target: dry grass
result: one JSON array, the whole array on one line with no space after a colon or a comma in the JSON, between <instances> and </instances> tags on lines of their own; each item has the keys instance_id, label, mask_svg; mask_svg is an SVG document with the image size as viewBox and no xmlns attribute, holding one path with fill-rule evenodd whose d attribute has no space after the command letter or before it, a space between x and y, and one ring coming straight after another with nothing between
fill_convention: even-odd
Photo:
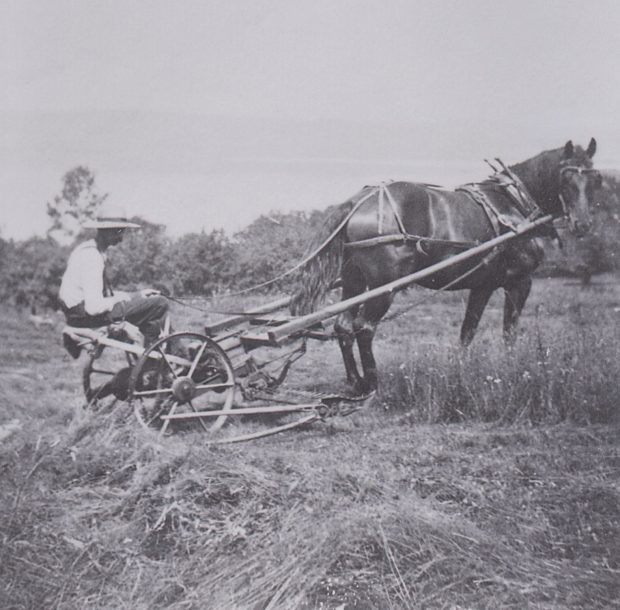
<instances>
[{"instance_id":1,"label":"dry grass","mask_svg":"<svg viewBox=\"0 0 620 610\"><path fill-rule=\"evenodd\" d=\"M56 333L34 330L9 313L2 332L6 348L0 359L0 422L19 418L23 428L0 443L0 608L48 608L380 609L393 608L614 608L620 595L620 460L614 384L617 374L616 289L576 294L569 306L566 287L557 281L535 293L523 326L528 332L508 354L497 339L498 304L494 302L478 342L468 353L460 354L452 346L461 305L458 295L446 295L432 310L423 308L405 319L412 331L421 320L418 345L406 344L401 327L382 326L378 343L384 389L367 413L240 446L207 447L200 432L180 434L161 443L144 433L122 407L105 417L83 412L79 392L79 365L62 354ZM335 345L316 345L291 380L292 385L338 389L342 377ZM201 314L195 312L184 322L195 328ZM434 329L423 317L434 315Z\"/></svg>"}]
</instances>

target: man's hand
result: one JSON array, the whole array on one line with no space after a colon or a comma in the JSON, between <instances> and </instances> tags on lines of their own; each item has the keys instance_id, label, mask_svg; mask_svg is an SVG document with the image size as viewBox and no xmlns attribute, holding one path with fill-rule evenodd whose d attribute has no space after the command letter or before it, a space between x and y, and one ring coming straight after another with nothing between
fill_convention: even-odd
<instances>
[{"instance_id":1,"label":"man's hand","mask_svg":"<svg viewBox=\"0 0 620 610\"><path fill-rule=\"evenodd\" d=\"M145 288L147 289L142 289L139 294L143 297L147 297L159 295L162 293L160 291L152 288Z\"/></svg>"}]
</instances>

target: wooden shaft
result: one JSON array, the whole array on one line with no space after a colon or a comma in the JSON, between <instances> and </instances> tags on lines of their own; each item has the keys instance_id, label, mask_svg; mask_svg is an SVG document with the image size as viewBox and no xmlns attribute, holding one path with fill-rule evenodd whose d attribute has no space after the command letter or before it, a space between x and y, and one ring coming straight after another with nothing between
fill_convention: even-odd
<instances>
[{"instance_id":1,"label":"wooden shaft","mask_svg":"<svg viewBox=\"0 0 620 610\"><path fill-rule=\"evenodd\" d=\"M160 416L162 420L175 420L192 419L206 417L216 417L221 415L232 416L254 415L280 413L289 413L314 409L322 405L320 403L310 403L306 404L297 404L241 408L236 408L229 410L217 410L201 411L190 413L180 413Z\"/></svg>"},{"instance_id":2,"label":"wooden shaft","mask_svg":"<svg viewBox=\"0 0 620 610\"><path fill-rule=\"evenodd\" d=\"M302 331L319 322L339 314L355 306L359 305L376 297L400 290L415 282L454 265L472 258L549 222L554 218L550 214L520 227L514 232L506 233L444 260L418 271L353 297L328 306L316 312L301 317L268 331L269 340L273 345L277 345L287 337L296 332Z\"/></svg>"}]
</instances>

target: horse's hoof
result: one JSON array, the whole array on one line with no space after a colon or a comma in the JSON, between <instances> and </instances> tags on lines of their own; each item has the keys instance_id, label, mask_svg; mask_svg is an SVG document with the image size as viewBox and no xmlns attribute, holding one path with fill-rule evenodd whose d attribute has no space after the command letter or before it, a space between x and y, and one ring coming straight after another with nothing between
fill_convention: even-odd
<instances>
[{"instance_id":1,"label":"horse's hoof","mask_svg":"<svg viewBox=\"0 0 620 610\"><path fill-rule=\"evenodd\" d=\"M366 396L371 394L377 390L377 384L368 382L364 380L361 380L354 385L353 390L356 396Z\"/></svg>"}]
</instances>

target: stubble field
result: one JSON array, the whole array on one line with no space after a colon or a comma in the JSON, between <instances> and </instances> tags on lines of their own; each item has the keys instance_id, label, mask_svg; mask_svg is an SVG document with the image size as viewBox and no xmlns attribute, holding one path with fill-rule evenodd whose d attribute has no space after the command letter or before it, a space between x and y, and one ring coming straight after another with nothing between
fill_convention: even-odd
<instances>
[{"instance_id":1,"label":"stubble field","mask_svg":"<svg viewBox=\"0 0 620 610\"><path fill-rule=\"evenodd\" d=\"M207 446L202 432L184 432L159 441L139 427L122 405L108 417L82 410L79 362L74 362L60 347L60 319L55 329L36 329L25 314L3 311L0 358L0 602L1 608L198 608L229 609L544 608L613 608L620 600L620 464L618 407L620 290L616 276L605 276L586 289L565 280L536 280L515 348L507 351L500 338L502 300L494 296L473 346L466 352L456 347L464 295L431 293L415 289L397 298L393 313L415 301L419 305L380 327L376 343L382 388L363 412L242 445ZM289 377L288 386L311 391L344 391L343 372L336 343L315 343ZM175 307L176 328L200 329L205 319L199 312Z\"/></svg>"}]
</instances>

